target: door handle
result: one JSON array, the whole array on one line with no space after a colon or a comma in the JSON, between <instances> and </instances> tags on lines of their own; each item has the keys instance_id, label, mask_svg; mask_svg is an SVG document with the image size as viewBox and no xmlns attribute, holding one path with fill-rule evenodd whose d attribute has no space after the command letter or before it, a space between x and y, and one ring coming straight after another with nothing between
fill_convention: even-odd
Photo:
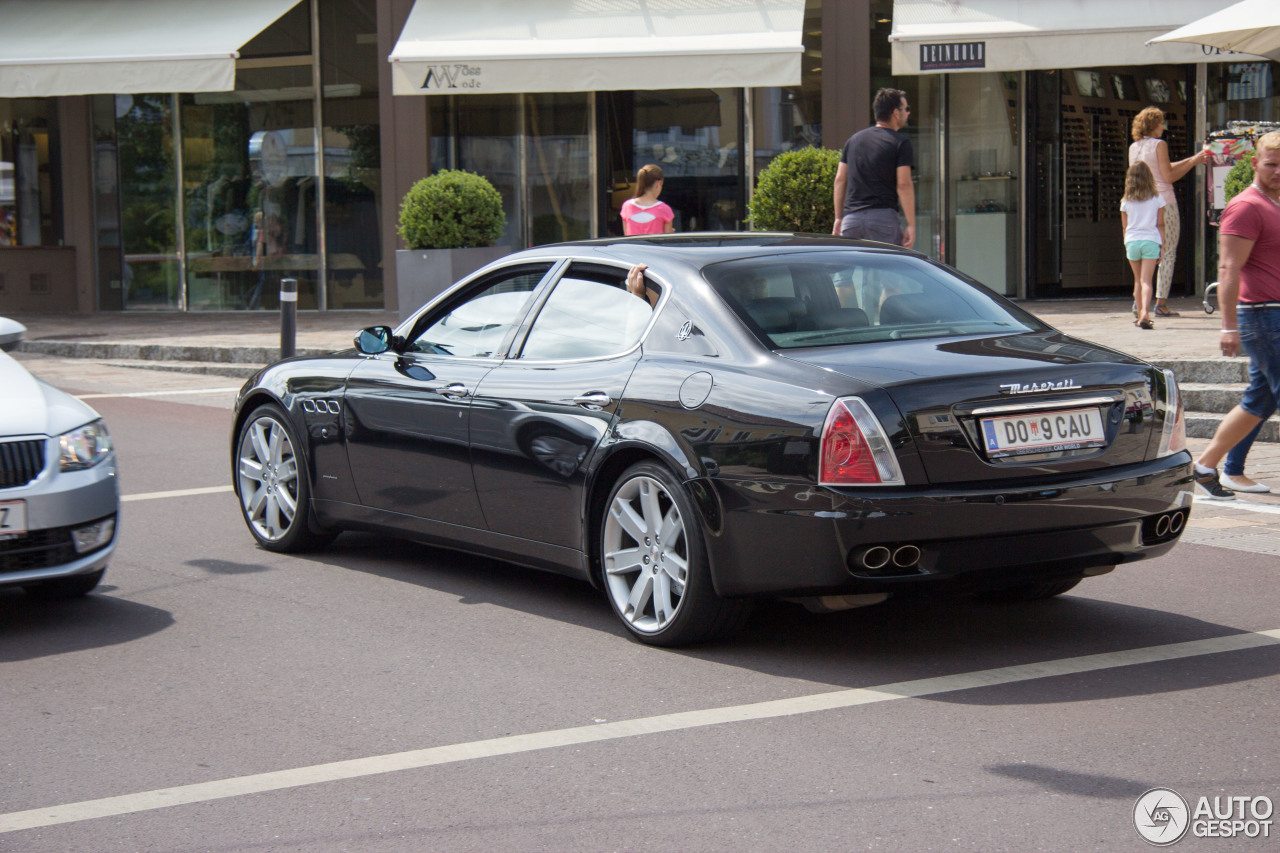
<instances>
[{"instance_id":1,"label":"door handle","mask_svg":"<svg viewBox=\"0 0 1280 853\"><path fill-rule=\"evenodd\" d=\"M603 392L596 391L577 396L572 400L575 404L590 410L598 411L609 405L613 402L610 396Z\"/></svg>"},{"instance_id":2,"label":"door handle","mask_svg":"<svg viewBox=\"0 0 1280 853\"><path fill-rule=\"evenodd\" d=\"M462 399L469 396L469 391L465 385L461 383L453 383L439 388L436 390L440 395L450 399Z\"/></svg>"}]
</instances>

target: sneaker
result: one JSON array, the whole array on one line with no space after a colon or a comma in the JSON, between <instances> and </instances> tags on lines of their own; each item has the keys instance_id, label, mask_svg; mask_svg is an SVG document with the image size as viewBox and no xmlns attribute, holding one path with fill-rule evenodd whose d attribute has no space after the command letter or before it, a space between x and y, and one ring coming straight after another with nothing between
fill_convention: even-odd
<instances>
[{"instance_id":1,"label":"sneaker","mask_svg":"<svg viewBox=\"0 0 1280 853\"><path fill-rule=\"evenodd\" d=\"M1226 488L1237 492L1250 493L1270 493L1270 487L1264 484L1255 482L1253 485L1247 486L1235 480L1224 472L1220 477L1220 483Z\"/></svg>"},{"instance_id":2,"label":"sneaker","mask_svg":"<svg viewBox=\"0 0 1280 853\"><path fill-rule=\"evenodd\" d=\"M1194 478L1196 483L1207 492L1210 499L1225 500L1235 500L1235 492L1223 487L1217 469L1202 474L1198 471L1194 471Z\"/></svg>"}]
</instances>

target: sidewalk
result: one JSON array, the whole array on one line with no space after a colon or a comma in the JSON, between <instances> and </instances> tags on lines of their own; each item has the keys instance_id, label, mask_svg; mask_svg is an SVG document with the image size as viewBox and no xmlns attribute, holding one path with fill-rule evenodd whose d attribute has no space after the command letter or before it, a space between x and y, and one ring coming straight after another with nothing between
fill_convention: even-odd
<instances>
[{"instance_id":1,"label":"sidewalk","mask_svg":"<svg viewBox=\"0 0 1280 853\"><path fill-rule=\"evenodd\" d=\"M185 358L197 361L230 361L234 363L265 363L275 359L275 353L257 358L280 345L280 318L276 312L135 312L80 315L9 315L28 327L27 341L62 341L78 345L81 357L94 357L87 353L94 345L115 344L168 348L179 354L194 355L193 349L227 348L241 350L236 358ZM1220 315L1206 315L1199 300L1188 298L1169 301L1182 317L1157 319L1154 331L1135 328L1128 299L1028 301L1020 305L1050 324L1072 335L1110 346L1150 361L1221 358L1218 349ZM394 311L299 311L296 342L299 353L350 348L355 331L375 324L396 325L399 319ZM100 357L126 358L117 349L109 354L105 349Z\"/></svg>"}]
</instances>

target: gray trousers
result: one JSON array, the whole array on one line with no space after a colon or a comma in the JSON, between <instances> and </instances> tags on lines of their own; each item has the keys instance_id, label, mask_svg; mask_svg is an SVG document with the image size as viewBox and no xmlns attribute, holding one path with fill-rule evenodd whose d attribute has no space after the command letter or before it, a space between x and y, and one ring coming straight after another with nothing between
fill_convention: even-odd
<instances>
[{"instance_id":1,"label":"gray trousers","mask_svg":"<svg viewBox=\"0 0 1280 853\"><path fill-rule=\"evenodd\" d=\"M878 241L898 246L903 244L903 232L898 211L885 208L871 208L844 215L841 224L841 236Z\"/></svg>"}]
</instances>

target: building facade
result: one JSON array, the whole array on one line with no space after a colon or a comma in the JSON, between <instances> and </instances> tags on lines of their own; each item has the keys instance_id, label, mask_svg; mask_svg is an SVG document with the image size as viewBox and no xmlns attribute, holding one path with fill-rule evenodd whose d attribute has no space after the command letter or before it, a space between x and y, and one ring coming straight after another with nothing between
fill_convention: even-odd
<instances>
[{"instance_id":1,"label":"building facade","mask_svg":"<svg viewBox=\"0 0 1280 853\"><path fill-rule=\"evenodd\" d=\"M415 0L268 0L251 4L186 2L183 13L255 14L224 83L189 92L150 91L125 73L99 75L112 92L63 94L75 86L22 73L21 59L0 59L0 312L56 312L274 309L280 276L296 277L303 309L396 308L395 260L398 201L412 183L434 170L460 167L489 177L503 196L509 226L499 243L510 248L620 233L619 210L641 165L657 162L666 175L663 197L677 213L676 230L743 230L754 177L780 152L808 144L834 148L870 122L871 95L886 84L909 92L916 157L918 249L957 266L1002 293L1021 298L1124 294L1133 286L1122 253L1118 213L1131 117L1149 103L1165 109L1173 159L1195 151L1208 132L1233 120L1272 121L1280 118L1273 63L1251 56L1214 54L1194 46L1153 51L1146 39L1228 4L1193 0L1135 3L1128 28L1094 0L1039 4L976 0L961 4L932 0L768 0L769 21L733 18L733 44L671 35L661 61L619 38L605 60L577 56L565 4L521 2L519 19L503 20L500 0L475 0L469 13L497 20L488 41L441 47L443 38L476 25ZM1203 174L1177 184L1184 226L1174 295L1199 292L1213 276L1213 233L1205 227ZM670 0L673 32L689 24L676 13L705 11L707 0ZM1051 4L1061 15L1051 21L1016 21L1013 13ZM536 40L540 53L522 48L521 32L555 33L565 37ZM444 49L476 59L433 64L430 57ZM11 1L35 9L79 0ZM1081 19L1108 23L1105 33L1079 26ZM97 0L125 12L130 0ZM621 18L603 31L632 32ZM954 19L970 11L986 24Z\"/></svg>"}]
</instances>

